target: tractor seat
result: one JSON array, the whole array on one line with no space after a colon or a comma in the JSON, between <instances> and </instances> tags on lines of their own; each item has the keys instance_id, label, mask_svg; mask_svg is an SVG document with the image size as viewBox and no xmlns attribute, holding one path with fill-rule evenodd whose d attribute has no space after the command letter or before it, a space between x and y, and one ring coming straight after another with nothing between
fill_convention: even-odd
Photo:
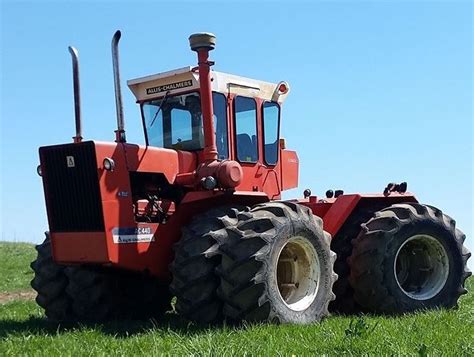
<instances>
[{"instance_id":1,"label":"tractor seat","mask_svg":"<svg viewBox=\"0 0 474 357\"><path fill-rule=\"evenodd\" d=\"M237 157L239 161L250 162L257 161L256 154L255 146L252 141L249 135L245 133L241 134L238 134L236 140L237 138Z\"/></svg>"}]
</instances>

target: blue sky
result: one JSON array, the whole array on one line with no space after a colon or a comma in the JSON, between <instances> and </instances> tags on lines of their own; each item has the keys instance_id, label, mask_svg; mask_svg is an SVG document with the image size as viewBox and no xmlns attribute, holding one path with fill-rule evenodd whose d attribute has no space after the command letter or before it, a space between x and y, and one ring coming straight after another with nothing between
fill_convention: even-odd
<instances>
[{"instance_id":1,"label":"blue sky","mask_svg":"<svg viewBox=\"0 0 474 357\"><path fill-rule=\"evenodd\" d=\"M308 187L321 196L328 189L343 189L347 192L381 192L388 182L406 181L422 202L437 206L456 219L459 227L468 235L468 246L474 251L473 225L472 68L472 2L412 2L404 1L358 2L261 2L256 5L245 2L200 3L184 2L167 3L147 2L19 2L3 1L1 7L1 239L40 242L47 227L41 182L36 173L38 146L69 142L74 134L71 65L67 45L77 46L80 55L84 135L86 139L114 140L115 110L110 48L110 40L115 30L122 29L121 60L127 137L129 142L144 143L138 108L124 80L188 65L195 65L195 54L189 50L187 37L195 31L211 31L217 35L218 45L212 56L218 70L275 82L287 80L292 90L283 110L282 135L287 139L287 146L298 151L300 159L300 188L286 194L286 198L302 195L303 189Z\"/></svg>"}]
</instances>

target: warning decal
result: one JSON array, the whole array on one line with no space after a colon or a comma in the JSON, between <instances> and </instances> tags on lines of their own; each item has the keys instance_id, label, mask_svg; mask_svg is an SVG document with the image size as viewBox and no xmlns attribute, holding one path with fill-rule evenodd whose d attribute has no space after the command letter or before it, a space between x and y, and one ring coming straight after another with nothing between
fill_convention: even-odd
<instances>
[{"instance_id":1,"label":"warning decal","mask_svg":"<svg viewBox=\"0 0 474 357\"><path fill-rule=\"evenodd\" d=\"M154 87L148 88L146 89L146 93L147 95L174 90L192 86L193 84L192 80L186 80L180 82L172 83Z\"/></svg>"},{"instance_id":2,"label":"warning decal","mask_svg":"<svg viewBox=\"0 0 474 357\"><path fill-rule=\"evenodd\" d=\"M115 244L128 243L133 243L150 242L154 241L154 232L151 226L141 226L139 227L125 228L117 227L112 229L113 240Z\"/></svg>"}]
</instances>

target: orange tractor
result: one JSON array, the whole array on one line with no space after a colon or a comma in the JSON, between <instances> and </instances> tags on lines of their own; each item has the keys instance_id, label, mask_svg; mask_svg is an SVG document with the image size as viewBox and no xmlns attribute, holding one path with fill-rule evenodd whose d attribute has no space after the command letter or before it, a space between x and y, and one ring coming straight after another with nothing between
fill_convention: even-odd
<instances>
[{"instance_id":1,"label":"orange tractor","mask_svg":"<svg viewBox=\"0 0 474 357\"><path fill-rule=\"evenodd\" d=\"M282 201L281 192L298 186L298 157L280 137L281 107L290 90L286 81L275 84L212 71L208 53L215 48L215 36L208 33L193 34L189 39L191 49L197 53L198 65L127 81L140 107L146 145L127 144L125 133L119 71L118 43L121 35L118 30L112 39L112 49L118 126L115 142L82 141L78 52L70 46L73 63L76 128L74 143L40 147L38 173L42 177L49 225L45 241L37 247L38 257L31 265L35 273L32 285L38 294L36 300L51 321L99 321L111 319L156 317L169 310L174 296L176 313L198 323L214 323L226 319L230 321L264 321L290 323L310 323L319 320L331 311L346 313L361 311L380 313L402 313L424 308L453 307L465 291L464 283L470 273L465 266L470 254L463 245L465 235L456 228L454 220L434 207L418 203L414 195L407 192L406 183L390 184L379 194L345 194L341 191L327 191L324 198L318 198L305 189L304 198Z\"/></svg>"}]
</instances>

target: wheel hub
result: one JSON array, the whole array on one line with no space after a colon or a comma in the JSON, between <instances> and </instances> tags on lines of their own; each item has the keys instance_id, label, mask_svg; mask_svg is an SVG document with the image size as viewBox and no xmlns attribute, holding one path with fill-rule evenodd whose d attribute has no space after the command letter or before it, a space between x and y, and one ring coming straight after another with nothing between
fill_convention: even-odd
<instances>
[{"instance_id":1,"label":"wheel hub","mask_svg":"<svg viewBox=\"0 0 474 357\"><path fill-rule=\"evenodd\" d=\"M317 295L321 273L321 269L317 253L313 245L304 237L297 236L291 238L281 249L277 262L277 284L281 299L291 309L295 311L300 311L304 310L310 306Z\"/></svg>"},{"instance_id":2,"label":"wheel hub","mask_svg":"<svg viewBox=\"0 0 474 357\"><path fill-rule=\"evenodd\" d=\"M394 264L395 277L398 285L403 292L412 299L421 300L427 300L438 294L444 286L447 280L449 271L449 260L445 249L440 242L433 237L428 235L420 234L411 237L404 242L397 251Z\"/></svg>"}]
</instances>

